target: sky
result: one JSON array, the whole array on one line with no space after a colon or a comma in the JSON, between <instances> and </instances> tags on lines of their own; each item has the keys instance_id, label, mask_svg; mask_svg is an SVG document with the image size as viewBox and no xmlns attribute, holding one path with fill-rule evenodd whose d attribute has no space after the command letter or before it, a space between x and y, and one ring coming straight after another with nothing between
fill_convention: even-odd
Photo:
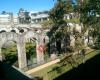
<instances>
[{"instance_id":1,"label":"sky","mask_svg":"<svg viewBox=\"0 0 100 80\"><path fill-rule=\"evenodd\" d=\"M53 8L54 5L56 0L0 0L0 13L3 11L12 12L16 15L21 7L22 8L24 9L24 10L36 12L47 10L51 10L49 9Z\"/></svg>"}]
</instances>

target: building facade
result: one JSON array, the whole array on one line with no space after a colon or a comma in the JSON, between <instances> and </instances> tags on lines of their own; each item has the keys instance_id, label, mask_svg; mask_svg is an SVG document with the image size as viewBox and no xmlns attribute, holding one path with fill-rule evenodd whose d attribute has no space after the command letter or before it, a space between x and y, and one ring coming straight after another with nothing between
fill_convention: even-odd
<instances>
[{"instance_id":1,"label":"building facade","mask_svg":"<svg viewBox=\"0 0 100 80\"><path fill-rule=\"evenodd\" d=\"M10 24L18 23L18 17L13 15L13 13L10 13L6 14L0 14L0 24L5 24L9 25Z\"/></svg>"},{"instance_id":2,"label":"building facade","mask_svg":"<svg viewBox=\"0 0 100 80\"><path fill-rule=\"evenodd\" d=\"M44 12L40 12L34 13L35 12L30 12L31 22L32 23L37 23L42 22L46 20L49 20L49 16L48 13L50 12L46 11L42 11Z\"/></svg>"}]
</instances>

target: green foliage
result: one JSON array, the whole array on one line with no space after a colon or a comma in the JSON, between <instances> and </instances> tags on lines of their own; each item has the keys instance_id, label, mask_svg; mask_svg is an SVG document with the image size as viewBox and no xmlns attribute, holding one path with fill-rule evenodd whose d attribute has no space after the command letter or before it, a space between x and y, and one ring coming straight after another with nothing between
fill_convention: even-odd
<instances>
[{"instance_id":1,"label":"green foliage","mask_svg":"<svg viewBox=\"0 0 100 80\"><path fill-rule=\"evenodd\" d=\"M78 37L75 41L75 50L79 51L82 50L83 46L84 46L82 42L82 39Z\"/></svg>"},{"instance_id":2,"label":"green foliage","mask_svg":"<svg viewBox=\"0 0 100 80\"><path fill-rule=\"evenodd\" d=\"M100 1L100 0L83 0L83 2L78 2L78 7L80 15L80 21L84 24L90 26L98 25L96 24L99 22L100 18L99 19L100 15L100 3L99 5Z\"/></svg>"},{"instance_id":3,"label":"green foliage","mask_svg":"<svg viewBox=\"0 0 100 80\"><path fill-rule=\"evenodd\" d=\"M30 59L32 57L36 57L36 47L35 43L31 42L33 43L26 43L26 53L27 59Z\"/></svg>"},{"instance_id":4,"label":"green foliage","mask_svg":"<svg viewBox=\"0 0 100 80\"><path fill-rule=\"evenodd\" d=\"M16 57L18 57L17 54L18 56L17 52L17 48L15 43L13 44L8 48L2 48L2 54L3 54L5 58L4 62L8 63L8 64L12 65L16 63L18 58ZM36 51L35 44L33 43L26 43L26 47L25 45L26 49L26 52L27 58L29 61L31 57L34 58L32 57L36 57ZM18 66L18 65L17 64L17 66Z\"/></svg>"},{"instance_id":5,"label":"green foliage","mask_svg":"<svg viewBox=\"0 0 100 80\"><path fill-rule=\"evenodd\" d=\"M100 34L100 0L83 0L83 2L78 1L77 4L78 2L77 6L78 4L78 11L80 15L80 22L83 23L84 27L88 29L89 31L89 35L90 35L94 38L100 39L98 38ZM97 40L96 39L95 46L100 47L99 42L99 40ZM91 29L93 30L90 30Z\"/></svg>"},{"instance_id":6,"label":"green foliage","mask_svg":"<svg viewBox=\"0 0 100 80\"><path fill-rule=\"evenodd\" d=\"M9 48L2 48L2 54L3 54L5 58L4 62L8 63L9 64L13 65L13 62L14 64L17 60L17 51L16 44L12 44L14 45L9 46Z\"/></svg>"},{"instance_id":7,"label":"green foliage","mask_svg":"<svg viewBox=\"0 0 100 80\"><path fill-rule=\"evenodd\" d=\"M93 44L95 45L94 48L99 49L100 49L100 37L99 35L95 43Z\"/></svg>"},{"instance_id":8,"label":"green foliage","mask_svg":"<svg viewBox=\"0 0 100 80\"><path fill-rule=\"evenodd\" d=\"M71 19L66 19L65 21L68 23L74 23L79 24L80 22L81 21L77 18L73 18Z\"/></svg>"},{"instance_id":9,"label":"green foliage","mask_svg":"<svg viewBox=\"0 0 100 80\"><path fill-rule=\"evenodd\" d=\"M93 25L98 23L98 18L97 15L100 15L100 4L99 3L100 3L100 0L84 0L81 5L79 6L80 7L80 15L81 15L80 17L82 18L80 18L82 22L83 23L88 25ZM81 7L80 6L81 6Z\"/></svg>"},{"instance_id":10,"label":"green foliage","mask_svg":"<svg viewBox=\"0 0 100 80\"><path fill-rule=\"evenodd\" d=\"M50 15L51 20L54 20L52 21L58 23L63 21L64 15L67 13L69 13L73 11L72 0L58 0L54 8L50 11L49 15Z\"/></svg>"},{"instance_id":11,"label":"green foliage","mask_svg":"<svg viewBox=\"0 0 100 80\"><path fill-rule=\"evenodd\" d=\"M96 49L100 49L100 42L96 42L94 48Z\"/></svg>"},{"instance_id":12,"label":"green foliage","mask_svg":"<svg viewBox=\"0 0 100 80\"><path fill-rule=\"evenodd\" d=\"M45 29L49 29L51 25L52 27L53 23L52 20L48 20L50 21L45 21L40 24L42 24L42 28Z\"/></svg>"},{"instance_id":13,"label":"green foliage","mask_svg":"<svg viewBox=\"0 0 100 80\"><path fill-rule=\"evenodd\" d=\"M58 34L60 32L62 34L62 32L64 32L65 31L65 32L68 32L64 30L67 27L67 24L66 21L64 21L64 16L65 14L73 12L74 8L73 8L73 0L58 0L53 9L52 8L49 14L50 15L50 19L53 21L54 25L52 27L50 32L50 34L52 34L51 36L54 36L55 37L56 34ZM64 30L64 31L63 30Z\"/></svg>"},{"instance_id":14,"label":"green foliage","mask_svg":"<svg viewBox=\"0 0 100 80\"><path fill-rule=\"evenodd\" d=\"M51 28L50 29L50 33L49 31L48 35L50 39L50 41L49 41L51 45L55 43L56 43L56 46L58 47L55 47L58 53L63 53L64 52L65 53L70 41L69 40L70 32L68 31L68 27L67 22L71 22L70 21L64 20L64 18L65 14L66 14L70 13L74 11L73 0L57 0L57 1L53 9L51 9L50 14L49 12L50 18L53 22L53 24ZM51 54L54 48L52 50L52 47L50 48Z\"/></svg>"}]
</instances>

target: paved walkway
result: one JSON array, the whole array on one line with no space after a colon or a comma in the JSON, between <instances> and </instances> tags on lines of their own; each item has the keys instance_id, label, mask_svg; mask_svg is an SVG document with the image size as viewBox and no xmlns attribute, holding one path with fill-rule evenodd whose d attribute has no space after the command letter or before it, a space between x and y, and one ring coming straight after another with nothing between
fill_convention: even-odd
<instances>
[{"instance_id":1,"label":"paved walkway","mask_svg":"<svg viewBox=\"0 0 100 80\"><path fill-rule=\"evenodd\" d=\"M52 65L58 62L60 62L60 59L56 59L56 60L51 61L45 64L39 66L30 70L26 71L27 74L31 74L40 70L47 67Z\"/></svg>"}]
</instances>

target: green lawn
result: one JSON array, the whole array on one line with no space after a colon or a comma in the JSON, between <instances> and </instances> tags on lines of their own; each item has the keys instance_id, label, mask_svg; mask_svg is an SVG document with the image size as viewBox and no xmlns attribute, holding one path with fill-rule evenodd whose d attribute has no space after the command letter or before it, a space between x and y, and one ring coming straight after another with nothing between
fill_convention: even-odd
<instances>
[{"instance_id":1,"label":"green lawn","mask_svg":"<svg viewBox=\"0 0 100 80\"><path fill-rule=\"evenodd\" d=\"M68 59L70 59L68 63L68 60L67 63L63 65L62 66L62 62L60 63L58 63L43 69L39 71L32 74L30 75L35 76L42 78L44 79L42 80L52 80L57 77L64 73L65 73L70 70L76 67L77 69L78 65L79 65L83 62L83 58L78 56L74 56L74 57ZM91 52L85 56L85 60L88 60L96 55L100 53L100 50L95 50ZM70 62L70 60L71 60L71 61Z\"/></svg>"}]
</instances>

